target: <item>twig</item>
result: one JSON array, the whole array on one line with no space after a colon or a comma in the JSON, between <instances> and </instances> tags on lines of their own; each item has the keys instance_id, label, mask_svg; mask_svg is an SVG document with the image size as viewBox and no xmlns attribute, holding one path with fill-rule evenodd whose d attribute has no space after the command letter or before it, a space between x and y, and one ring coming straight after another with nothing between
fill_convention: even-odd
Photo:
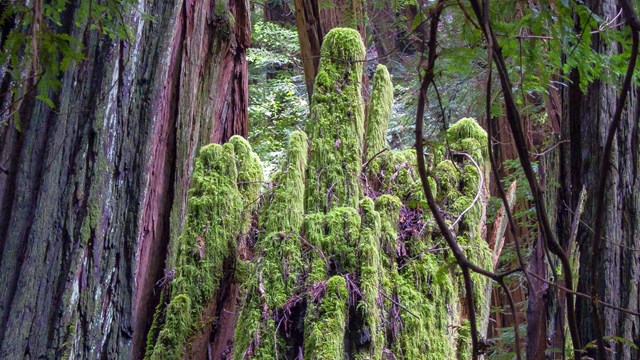
<instances>
[{"instance_id":1,"label":"twig","mask_svg":"<svg viewBox=\"0 0 640 360\"><path fill-rule=\"evenodd\" d=\"M401 308L414 317L419 320L421 318L415 314L408 309L404 306L387 295L382 291L380 291L381 294L390 301Z\"/></svg>"},{"instance_id":2,"label":"twig","mask_svg":"<svg viewBox=\"0 0 640 360\"><path fill-rule=\"evenodd\" d=\"M383 148L383 149L374 155L367 161L362 165L362 170L364 171L367 167L371 161L373 161L376 157L389 150L389 148Z\"/></svg>"}]
</instances>

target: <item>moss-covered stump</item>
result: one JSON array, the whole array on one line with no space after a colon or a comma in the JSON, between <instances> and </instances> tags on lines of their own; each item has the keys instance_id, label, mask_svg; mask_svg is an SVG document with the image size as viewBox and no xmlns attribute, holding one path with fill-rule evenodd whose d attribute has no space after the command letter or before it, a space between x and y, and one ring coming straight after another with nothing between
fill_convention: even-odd
<instances>
[{"instance_id":1,"label":"moss-covered stump","mask_svg":"<svg viewBox=\"0 0 640 360\"><path fill-rule=\"evenodd\" d=\"M145 358L154 359L178 359L189 353L190 338L199 330L212 324L209 317L214 311L217 292L224 277L230 274L230 270L226 264L233 261L236 253L237 241L248 233L251 223L251 213L259 199L259 189L254 186L263 180L261 163L244 139L238 137L223 145L211 144L202 148L195 162L188 201L187 214L184 230L180 238L176 267L171 278L165 280L170 284L164 297L168 300L166 308L159 308L150 332Z\"/></svg>"},{"instance_id":2,"label":"moss-covered stump","mask_svg":"<svg viewBox=\"0 0 640 360\"><path fill-rule=\"evenodd\" d=\"M357 207L362 191L360 180L362 164L364 133L364 101L361 95L363 63L365 56L365 49L359 34L356 30L338 28L330 31L325 37L322 45L320 63L311 104L310 118L310 154L306 193L307 212L325 212L334 207L346 206Z\"/></svg>"},{"instance_id":3,"label":"moss-covered stump","mask_svg":"<svg viewBox=\"0 0 640 360\"><path fill-rule=\"evenodd\" d=\"M379 66L374 77L370 109L365 132L361 80L364 47L357 32L349 29L334 29L326 36L312 104L309 138L299 130L291 134L283 163L264 187L259 162L244 139L234 137L229 144L205 146L197 159L186 227L182 236L177 272L166 294L168 305L158 311L147 356L157 358L186 357L192 334L214 320L203 315L215 299L222 276L232 277L242 284L239 313L232 350L234 359L465 359L470 347L468 324L464 318L464 290L452 257L428 210L417 173L415 150L383 151L388 145L384 136L391 111L393 88L386 67ZM427 154L431 187L448 222L468 257L485 268L491 265L491 252L482 238L486 204L486 132L472 119L466 118L451 126L445 137L450 148L437 147ZM488 280L474 275L479 318L488 318ZM225 261L236 258L233 276Z\"/></svg>"}]
</instances>

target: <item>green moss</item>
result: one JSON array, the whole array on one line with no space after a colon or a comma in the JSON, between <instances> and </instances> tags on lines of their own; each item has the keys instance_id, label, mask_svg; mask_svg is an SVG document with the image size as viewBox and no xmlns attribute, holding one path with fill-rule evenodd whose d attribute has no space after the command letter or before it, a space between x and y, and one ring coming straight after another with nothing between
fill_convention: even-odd
<instances>
[{"instance_id":1,"label":"green moss","mask_svg":"<svg viewBox=\"0 0 640 360\"><path fill-rule=\"evenodd\" d=\"M305 359L316 360L332 360L341 359L345 357L344 343L348 309L347 304L349 297L345 279L340 276L332 276L326 284L326 294L318 304L310 304L309 314L307 323L309 327L304 343L305 347Z\"/></svg>"},{"instance_id":2,"label":"green moss","mask_svg":"<svg viewBox=\"0 0 640 360\"><path fill-rule=\"evenodd\" d=\"M364 118L364 104L361 94L362 62L365 56L365 49L359 34L355 29L335 28L325 36L322 47L320 63L313 96L310 114L310 155L307 173L306 203L308 212L326 212L333 208L342 206L357 207L362 191L360 180L363 152Z\"/></svg>"},{"instance_id":3,"label":"green moss","mask_svg":"<svg viewBox=\"0 0 640 360\"><path fill-rule=\"evenodd\" d=\"M357 308L363 321L363 328L358 329L360 338L368 338L363 349L359 350L358 358L367 359L381 359L384 342L384 331L380 306L382 300L379 291L381 284L382 273L384 269L381 263L380 242L378 237L381 232L381 220L380 215L374 208L374 202L369 198L364 198L361 202L360 207L362 214L362 227L360 244L358 249L359 259L361 259L359 270L360 276L360 290L363 295L362 300L358 303Z\"/></svg>"},{"instance_id":4,"label":"green moss","mask_svg":"<svg viewBox=\"0 0 640 360\"><path fill-rule=\"evenodd\" d=\"M473 118L462 118L454 124L449 127L446 134L447 140L451 148L458 151L466 152L473 156L476 161L481 161L482 159L478 156L482 153L482 158L486 158L488 151L487 144L488 146L487 133Z\"/></svg>"},{"instance_id":5,"label":"green moss","mask_svg":"<svg viewBox=\"0 0 640 360\"><path fill-rule=\"evenodd\" d=\"M322 240L320 248L323 251L335 273L340 274L353 273L357 268L358 260L356 254L360 233L360 228L361 219L357 209L350 207L340 207L334 209L325 216L326 235Z\"/></svg>"},{"instance_id":6,"label":"green moss","mask_svg":"<svg viewBox=\"0 0 640 360\"><path fill-rule=\"evenodd\" d=\"M471 163L468 163L463 166L462 171L462 192L468 196L474 197L478 191L480 184L480 175L477 168Z\"/></svg>"},{"instance_id":7,"label":"green moss","mask_svg":"<svg viewBox=\"0 0 640 360\"><path fill-rule=\"evenodd\" d=\"M183 357L186 340L190 333L193 325L193 316L199 313L193 311L190 297L185 294L181 294L172 298L172 299L166 310L166 316L164 325L159 334L153 353L150 357L152 359L179 359Z\"/></svg>"},{"instance_id":8,"label":"green moss","mask_svg":"<svg viewBox=\"0 0 640 360\"><path fill-rule=\"evenodd\" d=\"M251 227L253 215L258 208L260 201L264 178L262 163L257 155L252 150L248 141L240 136L234 135L228 141L233 145L236 161L236 167L238 172L237 181L237 186L239 191L243 198L244 207L243 212L243 223L242 228L243 234L248 233Z\"/></svg>"},{"instance_id":9,"label":"green moss","mask_svg":"<svg viewBox=\"0 0 640 360\"><path fill-rule=\"evenodd\" d=\"M415 315L409 314L406 310L400 313L403 323L401 334L396 345L396 355L401 354L404 359L451 359L455 353L455 328L458 319L453 315L458 300L452 268L443 258L436 254L427 253L421 258L415 260L408 264L396 278L397 289L399 302L406 308L411 310Z\"/></svg>"},{"instance_id":10,"label":"green moss","mask_svg":"<svg viewBox=\"0 0 640 360\"><path fill-rule=\"evenodd\" d=\"M450 160L444 160L437 164L435 170L435 174L439 187L438 198L441 200L445 198L450 198L454 199L457 197L460 177L460 171L456 165Z\"/></svg>"},{"instance_id":11,"label":"green moss","mask_svg":"<svg viewBox=\"0 0 640 360\"><path fill-rule=\"evenodd\" d=\"M273 189L262 212L260 221L261 225L267 232L276 231L282 231L286 232L299 231L304 219L304 212L305 172L308 158L308 145L306 133L299 131L294 131L289 137L289 142L284 163L274 177L273 182Z\"/></svg>"},{"instance_id":12,"label":"green moss","mask_svg":"<svg viewBox=\"0 0 640 360\"><path fill-rule=\"evenodd\" d=\"M303 261L301 251L301 242L299 236L304 220L304 204L305 170L307 162L308 145L306 136L303 132L295 131L290 136L285 162L273 180L273 190L261 215L261 236L256 247L263 252L264 260L262 270L269 275L265 280L267 288L271 289L267 297L269 306L280 307L295 291L298 286L299 275L303 270Z\"/></svg>"},{"instance_id":13,"label":"green moss","mask_svg":"<svg viewBox=\"0 0 640 360\"><path fill-rule=\"evenodd\" d=\"M258 298L254 298L250 305L244 308L239 319L235 329L234 346L234 359L238 360L251 359L260 359L267 360L276 359L276 339L274 335L276 328L275 322L270 318L265 316L261 307ZM277 347L282 349L282 343L278 341Z\"/></svg>"},{"instance_id":14,"label":"green moss","mask_svg":"<svg viewBox=\"0 0 640 360\"><path fill-rule=\"evenodd\" d=\"M92 197L89 201L87 208L87 213L84 218L81 227L81 237L83 244L88 244L94 232L98 225L99 220L102 214L100 206L100 199L97 197Z\"/></svg>"},{"instance_id":15,"label":"green moss","mask_svg":"<svg viewBox=\"0 0 640 360\"><path fill-rule=\"evenodd\" d=\"M366 124L366 159L368 160L388 146L385 134L387 129L388 122L391 116L392 111L393 93L393 85L387 68L383 65L378 65L373 78L372 90Z\"/></svg>"},{"instance_id":16,"label":"green moss","mask_svg":"<svg viewBox=\"0 0 640 360\"><path fill-rule=\"evenodd\" d=\"M472 358L472 344L470 326L469 321L465 320L459 328L459 334L457 346L457 359L464 360Z\"/></svg>"},{"instance_id":17,"label":"green moss","mask_svg":"<svg viewBox=\"0 0 640 360\"><path fill-rule=\"evenodd\" d=\"M381 230L380 234L381 254L382 252L387 255L382 262L387 270L391 270L393 262L395 264L396 238L398 237L397 226L398 228L399 215L402 204L400 200L396 196L390 195L382 195L375 200L375 209L380 213L381 221Z\"/></svg>"},{"instance_id":18,"label":"green moss","mask_svg":"<svg viewBox=\"0 0 640 360\"><path fill-rule=\"evenodd\" d=\"M415 149L408 149L410 150L385 152L370 163L367 169L367 181L369 186L382 193L394 195L412 207L416 207L417 204L426 204L426 198L422 190L422 186L417 169L417 161ZM437 188L433 179L429 179L433 193L437 195Z\"/></svg>"},{"instance_id":19,"label":"green moss","mask_svg":"<svg viewBox=\"0 0 640 360\"><path fill-rule=\"evenodd\" d=\"M304 235L309 243L312 247L309 251L308 257L307 282L309 284L315 284L321 282L327 278L329 264L324 254L321 249L325 241L325 215L320 213L306 215L304 229Z\"/></svg>"},{"instance_id":20,"label":"green moss","mask_svg":"<svg viewBox=\"0 0 640 360\"><path fill-rule=\"evenodd\" d=\"M197 329L202 310L207 304L215 298L223 272L223 265L226 258L234 255L237 238L242 230L243 216L243 197L236 186L238 174L233 144L218 145L212 144L202 147L195 162L187 208L187 215L183 233L178 241L179 245L174 279L169 288L170 300L165 312L165 321L161 326L153 325L160 329L156 345L146 356L151 359L165 358L166 354L182 354L189 336Z\"/></svg>"},{"instance_id":21,"label":"green moss","mask_svg":"<svg viewBox=\"0 0 640 360\"><path fill-rule=\"evenodd\" d=\"M260 234L254 250L259 260L253 270L253 274L244 282L248 298L242 310L239 322L242 326L237 326L235 351L236 357L249 350L257 358L268 358L275 355L273 319L269 316L265 318L261 310L265 304L271 311L281 308L286 302L302 286L300 274L304 272L304 262L302 256L300 234L304 219L304 194L308 147L306 134L298 130L290 135L285 160L274 177L270 191L267 195L265 203L260 215ZM260 286L269 290L263 296L260 292ZM254 338L262 339L255 344ZM252 344L252 349L247 348Z\"/></svg>"}]
</instances>

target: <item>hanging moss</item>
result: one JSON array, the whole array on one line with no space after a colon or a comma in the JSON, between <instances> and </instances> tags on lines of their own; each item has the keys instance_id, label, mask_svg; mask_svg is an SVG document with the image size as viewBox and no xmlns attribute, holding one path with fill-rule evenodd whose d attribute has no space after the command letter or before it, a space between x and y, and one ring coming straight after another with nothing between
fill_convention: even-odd
<instances>
[{"instance_id":1,"label":"hanging moss","mask_svg":"<svg viewBox=\"0 0 640 360\"><path fill-rule=\"evenodd\" d=\"M145 356L152 359L164 359L169 354L184 354L187 338L196 331L203 308L214 299L223 273L223 264L226 258L234 254L236 241L241 231L242 225L243 198L236 184L238 175L233 144L218 145L212 144L202 148L195 162L184 230L180 238L174 279L171 283L169 291L170 300L165 312L164 323L159 328L159 334L155 346Z\"/></svg>"},{"instance_id":2,"label":"hanging moss","mask_svg":"<svg viewBox=\"0 0 640 360\"><path fill-rule=\"evenodd\" d=\"M394 347L396 355L401 354L400 358L409 359L451 359L455 353L456 335L454 330L458 323L456 304L458 302L455 278L452 273L454 266L435 253L426 253L421 257L408 263L396 277L397 290L399 303L413 312L401 311L402 326L401 335Z\"/></svg>"},{"instance_id":3,"label":"hanging moss","mask_svg":"<svg viewBox=\"0 0 640 360\"><path fill-rule=\"evenodd\" d=\"M450 160L445 160L436 165L435 171L435 176L438 182L439 194L437 198L441 200L445 198L455 199L458 194L460 171L456 165Z\"/></svg>"},{"instance_id":4,"label":"hanging moss","mask_svg":"<svg viewBox=\"0 0 640 360\"><path fill-rule=\"evenodd\" d=\"M318 304L310 304L309 322L307 323L309 327L308 334L305 339L305 359L314 360L333 360L345 358L344 344L345 340L345 332L347 321L347 304L349 297L345 279L340 276L332 276L326 284L326 293Z\"/></svg>"},{"instance_id":5,"label":"hanging moss","mask_svg":"<svg viewBox=\"0 0 640 360\"><path fill-rule=\"evenodd\" d=\"M308 274L307 279L307 284L315 284L321 282L327 278L329 262L321 249L325 241L325 222L324 224L325 215L321 213L308 214L305 219L304 234L307 241L313 248L309 250L308 261L309 266L307 270Z\"/></svg>"},{"instance_id":6,"label":"hanging moss","mask_svg":"<svg viewBox=\"0 0 640 360\"><path fill-rule=\"evenodd\" d=\"M370 159L388 146L386 138L386 132L389 120L392 112L393 92L393 85L387 68L383 65L378 65L374 75L366 125L366 160Z\"/></svg>"},{"instance_id":7,"label":"hanging moss","mask_svg":"<svg viewBox=\"0 0 640 360\"><path fill-rule=\"evenodd\" d=\"M257 244L257 249L263 253L262 270L271 276L266 277L265 284L270 291L267 296L269 306L279 308L294 292L299 285L299 275L303 270L303 262L301 252L301 242L299 236L304 219L304 204L305 170L307 162L307 137L303 132L297 131L290 135L286 158L282 168L274 177L273 184L273 189L261 214L261 236Z\"/></svg>"},{"instance_id":8,"label":"hanging moss","mask_svg":"<svg viewBox=\"0 0 640 360\"><path fill-rule=\"evenodd\" d=\"M356 255L356 248L360 237L361 219L356 209L351 207L339 207L328 213L325 218L326 229L327 233L323 239L320 247L329 261L334 273L339 274L345 274L355 272L357 268L358 262Z\"/></svg>"},{"instance_id":9,"label":"hanging moss","mask_svg":"<svg viewBox=\"0 0 640 360\"><path fill-rule=\"evenodd\" d=\"M335 28L326 35L322 44L320 64L316 79L310 114L310 133L311 145L307 179L306 200L308 212L326 212L335 207L346 206L357 207L362 191L360 183L360 176L362 165L364 125L364 104L361 94L362 62L365 57L365 49L359 34L355 29Z\"/></svg>"},{"instance_id":10,"label":"hanging moss","mask_svg":"<svg viewBox=\"0 0 640 360\"><path fill-rule=\"evenodd\" d=\"M457 359L462 360L468 359L472 358L472 345L470 325L468 320L464 320L458 331L459 335L457 347Z\"/></svg>"},{"instance_id":11,"label":"hanging moss","mask_svg":"<svg viewBox=\"0 0 640 360\"><path fill-rule=\"evenodd\" d=\"M308 155L308 146L307 137L305 133L301 131L293 131L289 137L285 160L281 168L273 177L273 189L268 196L266 204L261 213L261 217L260 221L261 225L267 232L278 231L290 232L295 231L299 231L304 219L304 215L305 173L307 165Z\"/></svg>"},{"instance_id":12,"label":"hanging moss","mask_svg":"<svg viewBox=\"0 0 640 360\"><path fill-rule=\"evenodd\" d=\"M399 236L397 230L400 210L402 207L402 203L396 196L390 195L382 195L375 200L375 209L380 213L381 219L381 227L380 240L381 246L387 257L388 261L384 262L388 269L391 268L390 264L394 261L395 257L396 238Z\"/></svg>"},{"instance_id":13,"label":"hanging moss","mask_svg":"<svg viewBox=\"0 0 640 360\"><path fill-rule=\"evenodd\" d=\"M475 197L475 196L479 189L480 183L480 175L477 168L471 163L466 163L462 169L462 192L468 196Z\"/></svg>"}]
</instances>

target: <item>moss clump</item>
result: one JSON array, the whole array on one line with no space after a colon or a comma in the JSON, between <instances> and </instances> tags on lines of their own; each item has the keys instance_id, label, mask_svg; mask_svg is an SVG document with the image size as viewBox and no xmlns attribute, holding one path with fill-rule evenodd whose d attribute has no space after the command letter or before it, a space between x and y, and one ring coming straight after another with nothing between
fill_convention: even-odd
<instances>
[{"instance_id":1,"label":"moss clump","mask_svg":"<svg viewBox=\"0 0 640 360\"><path fill-rule=\"evenodd\" d=\"M246 281L247 299L242 309L238 327L235 335L236 339L235 354L236 358L246 352L253 354L256 358L267 358L275 353L273 341L275 328L271 313L263 313L265 308L274 311L282 307L301 285L300 274L304 272L304 267L299 236L304 219L304 191L308 149L306 133L295 131L290 135L285 160L278 172L274 175L272 190L268 194L260 216L260 234L254 250L257 260L252 267L253 272ZM269 289L263 295L261 289Z\"/></svg>"},{"instance_id":2,"label":"moss clump","mask_svg":"<svg viewBox=\"0 0 640 360\"><path fill-rule=\"evenodd\" d=\"M304 219L304 212L305 174L308 158L308 146L307 137L305 133L301 131L295 131L290 134L284 163L279 170L273 177L273 188L267 199L265 206L261 213L260 225L268 232L275 231L283 231L288 232L295 231L299 231Z\"/></svg>"},{"instance_id":3,"label":"moss clump","mask_svg":"<svg viewBox=\"0 0 640 360\"><path fill-rule=\"evenodd\" d=\"M308 147L306 134L297 130L290 135L285 162L279 172L274 176L273 189L261 214L261 235L256 248L263 253L262 270L272 275L267 278L266 286L271 290L267 297L269 306L280 307L295 291L299 284L299 275L303 270L303 261L301 253L301 242L299 237L304 220L304 204L305 170L307 162ZM277 273L281 276L272 276Z\"/></svg>"},{"instance_id":4,"label":"moss clump","mask_svg":"<svg viewBox=\"0 0 640 360\"><path fill-rule=\"evenodd\" d=\"M360 277L360 289L362 294L362 300L357 304L357 309L362 320L363 325L356 336L360 338L363 346L356 358L367 359L381 359L384 342L384 331L380 306L382 302L380 290L384 268L381 263L380 244L378 237L381 232L381 216L374 208L374 202L369 198L364 198L361 202L360 207L362 214L362 227L360 243L358 249L358 253L361 260L359 269Z\"/></svg>"},{"instance_id":5,"label":"moss clump","mask_svg":"<svg viewBox=\"0 0 640 360\"><path fill-rule=\"evenodd\" d=\"M478 191L480 186L480 174L475 166L470 163L468 163L463 166L462 171L462 193L466 194L467 196L474 197Z\"/></svg>"},{"instance_id":6,"label":"moss clump","mask_svg":"<svg viewBox=\"0 0 640 360\"><path fill-rule=\"evenodd\" d=\"M304 229L304 235L307 241L312 247L309 251L308 258L307 281L308 284L316 284L326 279L328 273L329 263L321 249L325 241L325 215L320 213L306 215Z\"/></svg>"},{"instance_id":7,"label":"moss clump","mask_svg":"<svg viewBox=\"0 0 640 360\"><path fill-rule=\"evenodd\" d=\"M299 130L291 134L284 161L274 175L264 196L262 164L244 139L234 136L228 144L204 146L196 160L185 225L177 251L175 277L163 299L169 299L167 308L157 310L147 352L149 358L182 358L189 350L189 338L204 325L203 310L217 299L218 288L228 264L237 258L235 280L241 281L240 314L235 331L234 359L298 358L302 352L307 359L451 359L468 354L468 335L460 309L465 295L452 257L443 255L444 240L433 223L416 169L416 150L384 152L367 166L366 181L361 178L365 136L363 102L360 92L365 49L356 30L334 29L325 37L311 110L310 140ZM491 252L481 236L486 203L483 190L477 202L473 203L485 166L486 132L472 119L462 119L451 127L446 135L452 149L468 153L477 163L437 145L426 158L436 181L429 182L468 258L486 268L491 267ZM391 111L393 89L386 67L377 67L365 139L369 158L387 146L384 134ZM479 318L487 317L489 280L473 274ZM88 220L84 232L90 233L92 226Z\"/></svg>"},{"instance_id":8,"label":"moss clump","mask_svg":"<svg viewBox=\"0 0 640 360\"><path fill-rule=\"evenodd\" d=\"M152 359L178 359L183 357L184 350L186 339L190 332L193 325L191 318L192 311L191 304L191 299L185 294L174 296L166 309L166 316L164 324L159 334L158 339L153 352Z\"/></svg>"},{"instance_id":9,"label":"moss clump","mask_svg":"<svg viewBox=\"0 0 640 360\"><path fill-rule=\"evenodd\" d=\"M243 234L247 234L251 227L252 221L252 216L258 208L262 191L264 176L262 163L257 155L252 150L247 140L240 136L235 135L230 138L229 143L233 145L236 161L236 167L238 172L237 181L238 189L243 198L244 205L242 230Z\"/></svg>"},{"instance_id":10,"label":"moss clump","mask_svg":"<svg viewBox=\"0 0 640 360\"><path fill-rule=\"evenodd\" d=\"M412 314L406 311L400 311L402 326L398 339L394 345L395 354L400 358L409 359L451 359L455 353L455 328L458 322L457 311L458 294L456 290L456 279L453 273L453 266L446 259L435 253L426 253L421 256L407 263L394 276L398 301L406 308L411 310Z\"/></svg>"},{"instance_id":11,"label":"moss clump","mask_svg":"<svg viewBox=\"0 0 640 360\"><path fill-rule=\"evenodd\" d=\"M368 114L366 124L366 159L370 159L388 146L385 134L392 111L393 93L393 85L387 68L383 65L378 65L374 74Z\"/></svg>"},{"instance_id":12,"label":"moss clump","mask_svg":"<svg viewBox=\"0 0 640 360\"><path fill-rule=\"evenodd\" d=\"M310 328L304 342L305 348L305 359L316 360L330 360L341 359L345 357L344 345L345 339L345 331L347 323L348 302L349 298L345 279L340 276L333 276L326 282L326 293L319 301L319 303L309 305L310 308L309 317L311 321L308 322Z\"/></svg>"},{"instance_id":13,"label":"moss clump","mask_svg":"<svg viewBox=\"0 0 640 360\"><path fill-rule=\"evenodd\" d=\"M224 260L234 255L236 240L242 229L243 197L237 186L238 174L233 144L218 145L212 144L202 148L195 162L191 188L189 195L185 228L180 238L174 280L170 283L169 294L170 301L165 311L164 323L160 328L155 347L146 356L152 359L166 358L166 354L183 354L187 339L195 330L203 309L215 297L223 272Z\"/></svg>"},{"instance_id":14,"label":"moss clump","mask_svg":"<svg viewBox=\"0 0 640 360\"><path fill-rule=\"evenodd\" d=\"M439 194L438 199L443 200L441 199L448 198L454 199L457 197L460 177L460 171L456 165L450 160L444 160L437 164L435 171L435 176L438 182L439 188Z\"/></svg>"},{"instance_id":15,"label":"moss clump","mask_svg":"<svg viewBox=\"0 0 640 360\"><path fill-rule=\"evenodd\" d=\"M328 33L323 41L320 64L316 79L310 114L310 136L311 140L309 164L307 173L306 203L308 212L326 212L333 208L342 206L357 207L361 194L360 175L362 166L364 123L364 104L361 94L362 62L365 56L365 49L359 34L355 29L335 28Z\"/></svg>"},{"instance_id":16,"label":"moss clump","mask_svg":"<svg viewBox=\"0 0 640 360\"><path fill-rule=\"evenodd\" d=\"M329 261L333 272L339 274L345 274L355 272L359 261L356 256L356 248L360 237L361 221L360 215L356 209L351 207L340 207L334 209L325 216L326 235L323 239L320 247Z\"/></svg>"},{"instance_id":17,"label":"moss clump","mask_svg":"<svg viewBox=\"0 0 640 360\"><path fill-rule=\"evenodd\" d=\"M488 143L486 131L472 118L462 118L454 124L450 126L446 133L446 137L450 147L454 150L468 153L473 156L476 161L482 161L482 159L487 157L488 150L487 145ZM480 159L479 154L483 154Z\"/></svg>"},{"instance_id":18,"label":"moss clump","mask_svg":"<svg viewBox=\"0 0 640 360\"><path fill-rule=\"evenodd\" d=\"M380 213L381 221L381 227L380 240L381 246L389 261L386 261L387 269L391 268L390 264L395 260L396 239L398 236L397 227L398 229L399 214L402 207L402 203L398 197L386 194L379 197L375 201L375 209Z\"/></svg>"}]
</instances>

